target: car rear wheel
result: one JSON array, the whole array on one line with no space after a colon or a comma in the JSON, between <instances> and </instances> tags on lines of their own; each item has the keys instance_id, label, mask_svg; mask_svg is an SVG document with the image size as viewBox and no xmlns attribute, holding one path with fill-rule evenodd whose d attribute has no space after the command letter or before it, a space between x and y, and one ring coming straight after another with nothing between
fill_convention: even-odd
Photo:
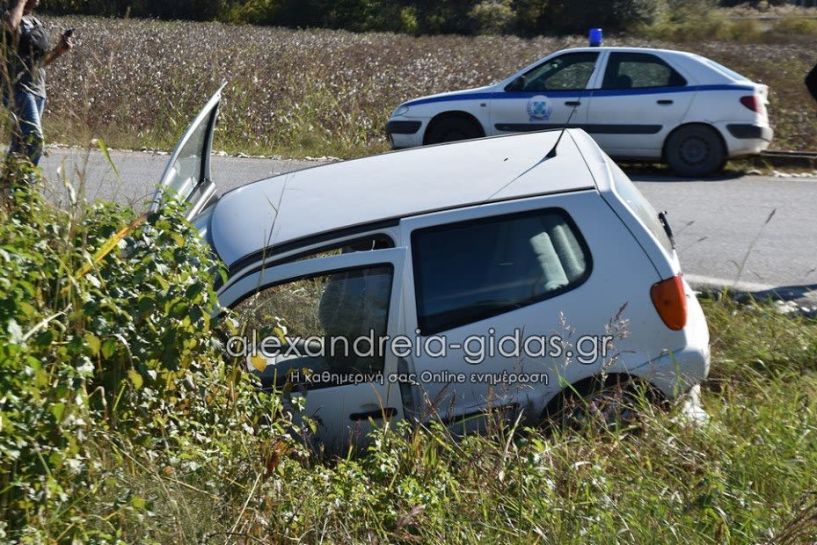
<instances>
[{"instance_id":1,"label":"car rear wheel","mask_svg":"<svg viewBox=\"0 0 817 545\"><path fill-rule=\"evenodd\" d=\"M483 136L482 131L474 122L464 118L456 117L444 118L432 124L426 136L425 144L436 144L476 138Z\"/></svg>"},{"instance_id":2,"label":"car rear wheel","mask_svg":"<svg viewBox=\"0 0 817 545\"><path fill-rule=\"evenodd\" d=\"M707 176L715 174L721 171L726 161L726 152L720 136L713 128L702 125L692 125L682 127L671 134L666 143L666 159L675 174L682 176Z\"/></svg>"},{"instance_id":3,"label":"car rear wheel","mask_svg":"<svg viewBox=\"0 0 817 545\"><path fill-rule=\"evenodd\" d=\"M564 392L558 404L545 414L549 426L554 426L564 429L568 428L577 429L588 427L607 429L622 429L637 425L643 400L663 405L659 395L647 385L619 376L611 376L604 380L600 376L576 389L570 389Z\"/></svg>"}]
</instances>

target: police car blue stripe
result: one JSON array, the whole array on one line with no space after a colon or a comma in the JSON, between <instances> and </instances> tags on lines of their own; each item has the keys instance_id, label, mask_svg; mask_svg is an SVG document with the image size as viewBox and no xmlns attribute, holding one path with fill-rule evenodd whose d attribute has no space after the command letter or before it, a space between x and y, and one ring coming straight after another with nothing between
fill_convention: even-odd
<instances>
[{"instance_id":1,"label":"police car blue stripe","mask_svg":"<svg viewBox=\"0 0 817 545\"><path fill-rule=\"evenodd\" d=\"M484 92L466 93L417 99L402 104L409 107L433 103L472 100L496 100L523 99L539 95L551 98L575 98L648 95L653 94L686 93L704 91L736 91L753 92L756 87L743 85L705 85L678 87L631 89L592 89L576 91L507 92Z\"/></svg>"},{"instance_id":2,"label":"police car blue stripe","mask_svg":"<svg viewBox=\"0 0 817 545\"><path fill-rule=\"evenodd\" d=\"M682 93L704 91L737 91L752 92L756 89L752 86L738 85L700 85L698 86L675 87L661 88L629 89L619 90L612 90L596 89L591 91L591 96L618 96L641 95L655 94Z\"/></svg>"}]
</instances>

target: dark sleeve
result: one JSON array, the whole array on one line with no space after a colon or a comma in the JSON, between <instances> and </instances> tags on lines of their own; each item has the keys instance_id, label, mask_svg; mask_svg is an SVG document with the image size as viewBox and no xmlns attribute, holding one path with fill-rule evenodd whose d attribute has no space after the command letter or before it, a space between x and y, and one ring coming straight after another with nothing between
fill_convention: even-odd
<instances>
[{"instance_id":1,"label":"dark sleeve","mask_svg":"<svg viewBox=\"0 0 817 545\"><path fill-rule=\"evenodd\" d=\"M805 84L809 91L809 92L814 99L817 100L817 64L810 70L805 79Z\"/></svg>"}]
</instances>

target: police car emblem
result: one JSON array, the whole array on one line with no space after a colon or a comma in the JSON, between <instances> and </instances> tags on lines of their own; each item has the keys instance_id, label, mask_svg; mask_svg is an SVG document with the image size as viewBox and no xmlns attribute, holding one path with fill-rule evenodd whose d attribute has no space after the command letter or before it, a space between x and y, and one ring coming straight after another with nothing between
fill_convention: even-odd
<instances>
[{"instance_id":1,"label":"police car emblem","mask_svg":"<svg viewBox=\"0 0 817 545\"><path fill-rule=\"evenodd\" d=\"M550 119L552 112L552 108L548 102L546 96L538 95L530 98L527 104L527 111L530 121L545 120Z\"/></svg>"}]
</instances>

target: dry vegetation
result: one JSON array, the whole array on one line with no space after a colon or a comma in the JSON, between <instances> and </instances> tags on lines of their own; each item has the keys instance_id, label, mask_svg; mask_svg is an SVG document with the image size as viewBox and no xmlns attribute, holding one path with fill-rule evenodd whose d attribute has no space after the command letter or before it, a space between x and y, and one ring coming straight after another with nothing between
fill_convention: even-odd
<instances>
[{"instance_id":1,"label":"dry vegetation","mask_svg":"<svg viewBox=\"0 0 817 545\"><path fill-rule=\"evenodd\" d=\"M424 94L487 84L556 49L583 44L583 37L522 39L508 36L454 37L416 37L388 34L357 34L341 31L315 30L301 31L210 23L185 23L87 18L51 18L54 29L76 27L81 44L72 57L50 68L51 91L47 117L48 139L68 143L82 143L91 137L102 137L116 148L171 147L194 113L223 80L229 81L217 146L232 151L261 154L354 156L386 149L383 129L389 113L401 101ZM780 149L817 149L817 112L802 83L805 73L817 59L811 41L801 37L786 39L777 34L772 43L748 29L745 37L759 43L739 43L740 33L727 41L670 43L647 39L613 38L608 43L688 49L710 57L771 87L771 115L778 135L773 147Z\"/></svg>"}]
</instances>

